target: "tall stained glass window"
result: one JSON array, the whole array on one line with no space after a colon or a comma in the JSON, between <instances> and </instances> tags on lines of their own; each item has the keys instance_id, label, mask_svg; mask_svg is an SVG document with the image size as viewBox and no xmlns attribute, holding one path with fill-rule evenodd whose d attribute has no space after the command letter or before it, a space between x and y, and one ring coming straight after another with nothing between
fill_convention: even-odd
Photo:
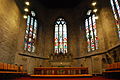
<instances>
[{"instance_id":1,"label":"tall stained glass window","mask_svg":"<svg viewBox=\"0 0 120 80\"><path fill-rule=\"evenodd\" d=\"M119 39L120 37L120 0L110 0L110 1L112 8L115 20L118 31Z\"/></svg>"},{"instance_id":2,"label":"tall stained glass window","mask_svg":"<svg viewBox=\"0 0 120 80\"><path fill-rule=\"evenodd\" d=\"M55 42L54 40L55 44L54 49L54 53L62 53L60 52L65 53L67 53L67 28L65 20L62 18L58 18L56 22L55 23L55 38L54 36L55 40Z\"/></svg>"},{"instance_id":3,"label":"tall stained glass window","mask_svg":"<svg viewBox=\"0 0 120 80\"><path fill-rule=\"evenodd\" d=\"M96 29L96 22L95 15L93 14L89 16L85 21L86 35L88 47L88 52L93 51L97 49L98 49L98 39Z\"/></svg>"},{"instance_id":4,"label":"tall stained glass window","mask_svg":"<svg viewBox=\"0 0 120 80\"><path fill-rule=\"evenodd\" d=\"M35 52L35 44L37 32L37 28L38 24L37 26L37 20L35 18L35 12L33 11L31 11L31 14L27 16L27 24L25 34L25 41L24 50L30 52Z\"/></svg>"}]
</instances>

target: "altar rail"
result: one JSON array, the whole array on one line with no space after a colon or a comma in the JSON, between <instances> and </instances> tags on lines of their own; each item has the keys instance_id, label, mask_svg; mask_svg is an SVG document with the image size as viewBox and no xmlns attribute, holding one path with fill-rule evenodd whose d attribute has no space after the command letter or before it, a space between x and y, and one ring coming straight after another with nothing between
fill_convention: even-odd
<instances>
[{"instance_id":1,"label":"altar rail","mask_svg":"<svg viewBox=\"0 0 120 80\"><path fill-rule=\"evenodd\" d=\"M88 68L84 67L36 67L38 68L34 68L34 74L37 75L71 75L84 74L88 74Z\"/></svg>"}]
</instances>

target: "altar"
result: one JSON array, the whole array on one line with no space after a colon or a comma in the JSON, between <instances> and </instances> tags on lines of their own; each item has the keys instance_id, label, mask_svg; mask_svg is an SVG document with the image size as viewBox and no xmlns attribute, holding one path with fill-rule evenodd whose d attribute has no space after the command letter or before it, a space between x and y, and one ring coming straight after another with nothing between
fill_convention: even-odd
<instances>
[{"instance_id":1,"label":"altar","mask_svg":"<svg viewBox=\"0 0 120 80\"><path fill-rule=\"evenodd\" d=\"M60 53L58 54L50 54L49 57L49 67L38 67L34 68L34 75L75 75L88 74L88 68L86 67L73 67L71 66L73 62L73 56L71 54L67 53L68 54Z\"/></svg>"}]
</instances>

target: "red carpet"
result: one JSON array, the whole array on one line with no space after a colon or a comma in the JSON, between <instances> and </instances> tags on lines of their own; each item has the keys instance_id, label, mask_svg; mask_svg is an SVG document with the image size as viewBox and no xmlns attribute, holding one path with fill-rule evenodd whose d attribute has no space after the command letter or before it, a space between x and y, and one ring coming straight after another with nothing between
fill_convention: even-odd
<instances>
[{"instance_id":1,"label":"red carpet","mask_svg":"<svg viewBox=\"0 0 120 80\"><path fill-rule=\"evenodd\" d=\"M35 78L23 77L25 78L11 79L14 80L120 80L120 79L110 79L99 77L87 78ZM1 80L1 79L0 78L0 80Z\"/></svg>"}]
</instances>

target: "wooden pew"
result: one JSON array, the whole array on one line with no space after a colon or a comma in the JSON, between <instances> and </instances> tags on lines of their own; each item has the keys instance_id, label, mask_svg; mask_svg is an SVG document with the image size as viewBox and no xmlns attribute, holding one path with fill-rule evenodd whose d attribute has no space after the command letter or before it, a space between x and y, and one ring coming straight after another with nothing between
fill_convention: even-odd
<instances>
[{"instance_id":1,"label":"wooden pew","mask_svg":"<svg viewBox=\"0 0 120 80\"><path fill-rule=\"evenodd\" d=\"M5 70L7 70L7 66L9 66L5 63L3 63L3 67L4 65L3 70L7 71Z\"/></svg>"},{"instance_id":2,"label":"wooden pew","mask_svg":"<svg viewBox=\"0 0 120 80\"><path fill-rule=\"evenodd\" d=\"M3 70L4 67L2 62L0 62L0 70Z\"/></svg>"},{"instance_id":3,"label":"wooden pew","mask_svg":"<svg viewBox=\"0 0 120 80\"><path fill-rule=\"evenodd\" d=\"M23 66L19 66L14 64L9 64L0 62L0 75L7 74L26 74L28 73L23 71Z\"/></svg>"},{"instance_id":4,"label":"wooden pew","mask_svg":"<svg viewBox=\"0 0 120 80\"><path fill-rule=\"evenodd\" d=\"M19 77L28 76L26 71L25 73L23 70L23 66L19 66L15 64L9 64L0 62L0 79L4 78L9 78L7 79L11 78L15 77L13 78L17 77L15 78ZM6 77L6 76L7 76L8 77Z\"/></svg>"},{"instance_id":5,"label":"wooden pew","mask_svg":"<svg viewBox=\"0 0 120 80\"><path fill-rule=\"evenodd\" d=\"M105 67L105 71L103 71L103 76L107 77L108 78L120 78L119 74L120 76L120 62L116 62L117 63L108 64L106 69Z\"/></svg>"}]
</instances>

